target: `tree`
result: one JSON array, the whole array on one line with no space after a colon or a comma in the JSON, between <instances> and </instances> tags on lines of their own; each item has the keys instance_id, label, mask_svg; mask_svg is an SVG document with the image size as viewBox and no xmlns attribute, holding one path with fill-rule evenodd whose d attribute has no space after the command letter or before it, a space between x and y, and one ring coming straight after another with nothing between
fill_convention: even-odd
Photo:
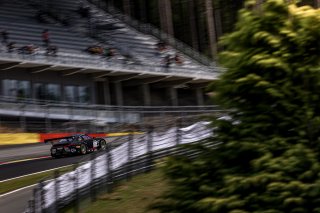
<instances>
[{"instance_id":1,"label":"tree","mask_svg":"<svg viewBox=\"0 0 320 213\"><path fill-rule=\"evenodd\" d=\"M214 132L216 136L210 141L224 143L214 149L199 145L195 145L187 149L197 149L200 155L195 159L179 156L170 159L164 169L172 188L153 206L163 212L230 213L273 213L304 212L320 212L319 200L320 196L320 85L320 11L307 6L298 7L293 4L287 5L286 0L266 0L261 8L262 14L254 10L256 1L248 1L240 13L240 17L234 32L224 37L221 41L226 50L220 54L221 63L229 69L210 87L215 95L214 99L223 108L230 111L231 120L214 120L213 124L217 127Z\"/></svg>"}]
</instances>

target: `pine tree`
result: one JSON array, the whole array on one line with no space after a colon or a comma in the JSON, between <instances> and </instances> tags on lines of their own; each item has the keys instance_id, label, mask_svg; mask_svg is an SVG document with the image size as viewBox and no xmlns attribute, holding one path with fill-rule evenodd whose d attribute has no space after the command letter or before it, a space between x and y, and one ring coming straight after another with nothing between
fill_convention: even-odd
<instances>
[{"instance_id":1,"label":"pine tree","mask_svg":"<svg viewBox=\"0 0 320 213\"><path fill-rule=\"evenodd\" d=\"M206 213L279 213L320 212L320 56L320 11L307 6L298 7L294 4L288 5L285 0L266 0L258 12L255 8L256 1L247 1L245 8L241 10L235 32L224 37L221 41L226 50L220 54L221 63L229 69L210 87L215 95L214 99L222 107L230 111L231 120L213 120L215 137L211 139L212 143L221 142L223 143L214 149L198 145L187 149L196 149L201 153L198 158L174 157L169 160L164 169L172 188L152 207L166 213L183 212Z\"/></svg>"}]
</instances>

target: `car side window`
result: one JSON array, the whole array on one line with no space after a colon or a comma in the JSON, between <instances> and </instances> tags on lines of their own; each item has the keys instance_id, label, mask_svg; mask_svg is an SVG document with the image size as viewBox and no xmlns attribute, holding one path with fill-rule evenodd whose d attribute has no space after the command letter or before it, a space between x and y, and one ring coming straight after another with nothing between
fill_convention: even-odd
<instances>
[{"instance_id":1,"label":"car side window","mask_svg":"<svg viewBox=\"0 0 320 213\"><path fill-rule=\"evenodd\" d=\"M85 139L83 140L90 140L91 138L89 136L85 135L81 136Z\"/></svg>"}]
</instances>

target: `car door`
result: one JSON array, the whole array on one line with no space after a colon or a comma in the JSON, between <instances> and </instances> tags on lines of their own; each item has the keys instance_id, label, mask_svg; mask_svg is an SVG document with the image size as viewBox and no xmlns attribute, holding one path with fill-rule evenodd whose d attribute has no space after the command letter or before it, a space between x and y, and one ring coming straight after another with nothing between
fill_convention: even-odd
<instances>
[{"instance_id":1,"label":"car door","mask_svg":"<svg viewBox=\"0 0 320 213\"><path fill-rule=\"evenodd\" d=\"M94 142L93 138L90 137L86 135L82 135L81 137L82 137L87 145L88 148L93 148L97 146L97 145L94 144Z\"/></svg>"}]
</instances>

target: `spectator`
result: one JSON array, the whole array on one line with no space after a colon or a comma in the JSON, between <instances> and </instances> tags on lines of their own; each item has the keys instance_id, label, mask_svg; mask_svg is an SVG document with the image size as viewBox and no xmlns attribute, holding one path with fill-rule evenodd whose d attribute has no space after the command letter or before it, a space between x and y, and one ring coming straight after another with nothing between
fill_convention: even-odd
<instances>
[{"instance_id":1,"label":"spectator","mask_svg":"<svg viewBox=\"0 0 320 213\"><path fill-rule=\"evenodd\" d=\"M50 30L46 29L44 30L43 30L42 34L42 38L44 45L44 46L48 47L50 43L49 32L49 31Z\"/></svg>"},{"instance_id":2,"label":"spectator","mask_svg":"<svg viewBox=\"0 0 320 213\"><path fill-rule=\"evenodd\" d=\"M7 50L9 53L13 52L13 51L16 47L16 43L15 42L11 42L7 44Z\"/></svg>"},{"instance_id":3,"label":"spectator","mask_svg":"<svg viewBox=\"0 0 320 213\"><path fill-rule=\"evenodd\" d=\"M165 42L161 41L156 44L156 49L160 52L162 52L166 50L167 48Z\"/></svg>"},{"instance_id":4,"label":"spectator","mask_svg":"<svg viewBox=\"0 0 320 213\"><path fill-rule=\"evenodd\" d=\"M79 4L79 6L77 10L77 11L81 16L83 18L89 18L90 16L90 7L88 6L84 6L84 3L81 1Z\"/></svg>"},{"instance_id":5,"label":"spectator","mask_svg":"<svg viewBox=\"0 0 320 213\"><path fill-rule=\"evenodd\" d=\"M2 38L2 42L3 44L7 44L8 43L9 35L7 31L5 30L4 29L1 33Z\"/></svg>"},{"instance_id":6,"label":"spectator","mask_svg":"<svg viewBox=\"0 0 320 213\"><path fill-rule=\"evenodd\" d=\"M84 51L86 51L91 54L102 55L104 53L104 49L99 45L92 45L94 46L90 46Z\"/></svg>"},{"instance_id":7,"label":"spectator","mask_svg":"<svg viewBox=\"0 0 320 213\"><path fill-rule=\"evenodd\" d=\"M164 63L166 68L168 69L169 68L171 64L171 60L172 60L170 55L167 55L164 59Z\"/></svg>"},{"instance_id":8,"label":"spectator","mask_svg":"<svg viewBox=\"0 0 320 213\"><path fill-rule=\"evenodd\" d=\"M39 49L37 47L32 44L28 44L30 45L23 46L18 49L18 52L24 54L32 54L37 53L35 52Z\"/></svg>"},{"instance_id":9,"label":"spectator","mask_svg":"<svg viewBox=\"0 0 320 213\"><path fill-rule=\"evenodd\" d=\"M182 59L179 54L175 54L174 60L176 64L181 65L183 63Z\"/></svg>"},{"instance_id":10,"label":"spectator","mask_svg":"<svg viewBox=\"0 0 320 213\"><path fill-rule=\"evenodd\" d=\"M46 55L51 56L57 56L58 47L53 45L51 45L47 47L46 51Z\"/></svg>"},{"instance_id":11,"label":"spectator","mask_svg":"<svg viewBox=\"0 0 320 213\"><path fill-rule=\"evenodd\" d=\"M46 17L46 13L40 10L38 12L37 10L36 17L37 21L40 23L47 23Z\"/></svg>"}]
</instances>

